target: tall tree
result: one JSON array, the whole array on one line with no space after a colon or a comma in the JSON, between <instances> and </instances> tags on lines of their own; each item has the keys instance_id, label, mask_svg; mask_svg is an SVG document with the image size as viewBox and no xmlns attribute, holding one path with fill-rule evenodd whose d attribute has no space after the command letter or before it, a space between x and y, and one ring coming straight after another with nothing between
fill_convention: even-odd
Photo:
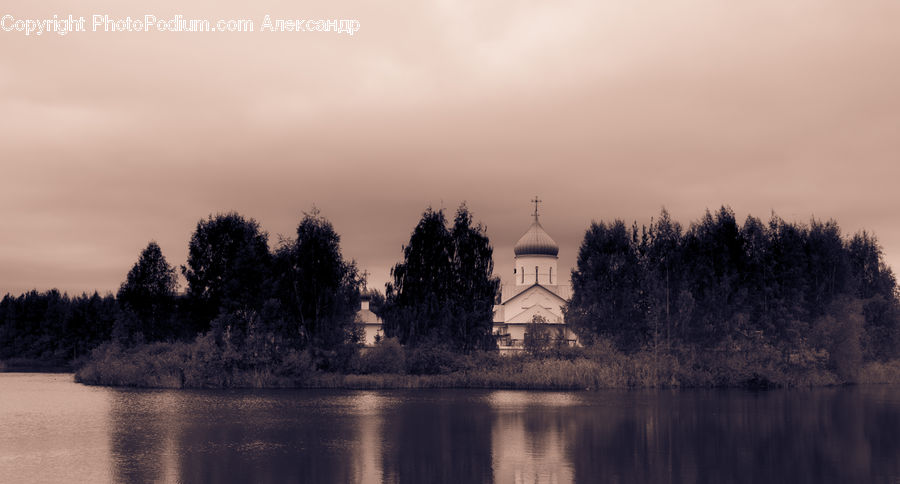
<instances>
[{"instance_id":1,"label":"tall tree","mask_svg":"<svg viewBox=\"0 0 900 484\"><path fill-rule=\"evenodd\" d=\"M584 341L589 341L596 335L614 339L620 348L628 350L637 349L649 336L641 304L641 270L633 236L620 219L610 224L603 222L594 222L587 231L578 253L576 267L572 272L573 295L566 309L566 319Z\"/></svg>"},{"instance_id":2,"label":"tall tree","mask_svg":"<svg viewBox=\"0 0 900 484\"><path fill-rule=\"evenodd\" d=\"M329 221L319 215L316 209L304 216L297 228L297 239L283 242L276 254L274 276L283 307L297 324L296 328L289 328L287 337L325 349L333 349L353 338L353 321L359 302L359 290L361 282L354 262L344 260L340 248L340 238Z\"/></svg>"},{"instance_id":3,"label":"tall tree","mask_svg":"<svg viewBox=\"0 0 900 484\"><path fill-rule=\"evenodd\" d=\"M487 349L494 348L496 344L492 334L493 305L500 286L499 278L493 276L493 266L492 249L484 227L480 224L473 224L472 216L465 204L462 204L457 211L451 232L453 247L453 255L451 263L453 280L451 285L454 311L451 338L459 349L466 351L473 349Z\"/></svg>"},{"instance_id":4,"label":"tall tree","mask_svg":"<svg viewBox=\"0 0 900 484\"><path fill-rule=\"evenodd\" d=\"M463 203L457 211L452 227L448 228L443 212L428 208L413 231L408 245L404 247L404 259L392 269L393 282L387 284L384 317L385 334L389 337L398 337L402 343L414 346L426 342L445 344L464 351L476 348L493 348L494 342L491 334L493 306L500 283L493 275L492 248L483 226L474 224L468 208Z\"/></svg>"},{"instance_id":5,"label":"tall tree","mask_svg":"<svg viewBox=\"0 0 900 484\"><path fill-rule=\"evenodd\" d=\"M128 273L117 294L118 301L123 310L133 312L140 326L132 329L142 332L145 339L152 341L174 336L173 322L177 280L175 269L169 265L156 242L152 240L141 253L138 260Z\"/></svg>"},{"instance_id":6,"label":"tall tree","mask_svg":"<svg viewBox=\"0 0 900 484\"><path fill-rule=\"evenodd\" d=\"M861 298L866 299L879 295L888 298L896 297L896 281L893 272L884 262L882 249L875 236L865 231L861 231L853 236L849 242L848 246L850 266L855 282L856 295Z\"/></svg>"},{"instance_id":7,"label":"tall tree","mask_svg":"<svg viewBox=\"0 0 900 484\"><path fill-rule=\"evenodd\" d=\"M187 265L181 267L187 282L187 295L191 304L194 322L201 331L209 327L209 323L217 314L249 309L257 310L262 306L266 292L265 283L268 279L270 260L266 235L254 219L246 219L233 211L199 221L190 242Z\"/></svg>"},{"instance_id":8,"label":"tall tree","mask_svg":"<svg viewBox=\"0 0 900 484\"><path fill-rule=\"evenodd\" d=\"M429 207L423 214L410 237L409 244L403 248L404 260L395 265L391 272L393 280L386 285L386 297L384 321L384 329L386 337L397 337L402 343L414 346L429 339L441 340L446 336L442 334L449 325L450 311L449 302L452 247L452 239L446 225L446 219L442 210L436 211Z\"/></svg>"},{"instance_id":9,"label":"tall tree","mask_svg":"<svg viewBox=\"0 0 900 484\"><path fill-rule=\"evenodd\" d=\"M676 331L690 315L681 313L677 310L683 306L675 304L682 287L683 276L681 248L682 228L680 224L672 220L667 210L663 208L657 220L651 224L643 253L643 291L648 301L648 330L651 322L655 338L664 338L668 345L671 341L674 326Z\"/></svg>"},{"instance_id":10,"label":"tall tree","mask_svg":"<svg viewBox=\"0 0 900 484\"><path fill-rule=\"evenodd\" d=\"M723 206L713 215L708 211L699 222L692 223L684 238L683 245L684 250L683 255L687 263L685 269L690 274L689 287L695 302L695 307L689 331L693 340L711 344L718 340L733 329L733 317L743 303L740 288L740 275L743 271L744 252L743 241L732 210L728 207Z\"/></svg>"},{"instance_id":11,"label":"tall tree","mask_svg":"<svg viewBox=\"0 0 900 484\"><path fill-rule=\"evenodd\" d=\"M837 294L847 293L847 285L850 271L849 262L837 221L829 220L825 223L813 219L810 224L806 242L808 269L807 267L808 289L806 300L808 305L807 312L812 319L821 316Z\"/></svg>"},{"instance_id":12,"label":"tall tree","mask_svg":"<svg viewBox=\"0 0 900 484\"><path fill-rule=\"evenodd\" d=\"M900 352L900 297L893 272L884 262L882 249L873 234L863 231L854 235L847 245L848 259L853 280L852 285L855 295L863 301L863 310L865 318L865 349L867 359L884 359L897 356Z\"/></svg>"}]
</instances>

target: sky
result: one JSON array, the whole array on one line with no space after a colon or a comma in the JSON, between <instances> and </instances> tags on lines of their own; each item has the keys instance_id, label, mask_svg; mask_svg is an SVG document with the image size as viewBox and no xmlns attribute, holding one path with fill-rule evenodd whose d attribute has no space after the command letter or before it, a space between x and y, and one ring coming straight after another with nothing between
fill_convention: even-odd
<instances>
[{"instance_id":1,"label":"sky","mask_svg":"<svg viewBox=\"0 0 900 484\"><path fill-rule=\"evenodd\" d=\"M533 196L541 197L541 223L560 246L560 272L569 272L590 221L621 219L645 224L664 207L684 226L724 204L733 208L740 222L750 213L766 221L773 212L790 222L834 218L847 236L864 229L876 235L892 268L900 267L900 90L900 1L766 0L723 2L718 0L406 1L383 2L193 1L11 1L0 7L11 31L0 30L0 294L55 288L71 293L116 291L147 242L156 240L171 265L185 264L189 239L200 218L234 210L261 223L274 249L280 237L291 237L304 213L316 206L341 236L342 253L369 273L369 286L382 290L422 212L429 206L453 212L463 200L486 229L494 248L496 273L511 283L514 243L530 224ZM251 19L255 32L85 32L30 34L16 31L13 21L53 17L90 16L225 19ZM273 19L356 19L357 33L259 31L266 15Z\"/></svg>"}]
</instances>

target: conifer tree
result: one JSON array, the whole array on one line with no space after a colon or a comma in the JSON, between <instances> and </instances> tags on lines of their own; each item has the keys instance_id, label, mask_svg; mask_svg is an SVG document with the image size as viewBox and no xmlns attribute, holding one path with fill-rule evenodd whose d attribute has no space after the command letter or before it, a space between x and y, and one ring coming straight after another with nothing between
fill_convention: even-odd
<instances>
[{"instance_id":1,"label":"conifer tree","mask_svg":"<svg viewBox=\"0 0 900 484\"><path fill-rule=\"evenodd\" d=\"M175 294L177 283L175 269L169 265L156 242L151 241L141 254L138 260L128 273L117 294L117 300L123 310L132 312L134 317L122 319L137 322L137 328L124 328L131 332L140 332L146 340L150 341L168 338L174 335L173 321L175 306Z\"/></svg>"}]
</instances>

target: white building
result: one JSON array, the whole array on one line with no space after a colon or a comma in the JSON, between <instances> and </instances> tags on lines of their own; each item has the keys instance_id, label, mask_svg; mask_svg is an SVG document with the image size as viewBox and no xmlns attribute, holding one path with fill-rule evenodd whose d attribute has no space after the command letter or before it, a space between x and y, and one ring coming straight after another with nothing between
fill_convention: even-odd
<instances>
[{"instance_id":1,"label":"white building","mask_svg":"<svg viewBox=\"0 0 900 484\"><path fill-rule=\"evenodd\" d=\"M514 283L502 285L500 303L494 306L493 328L501 353L508 353L523 350L525 332L529 324L536 321L544 322L549 326L551 338L563 338L569 344L574 344L576 340L574 333L565 325L563 311L564 306L571 295L571 286L558 270L558 257L559 247L540 224L537 205L541 201L536 198L532 224L520 238L514 247L515 259L513 271Z\"/></svg>"},{"instance_id":2,"label":"white building","mask_svg":"<svg viewBox=\"0 0 900 484\"><path fill-rule=\"evenodd\" d=\"M360 343L367 347L373 346L377 340L383 338L382 319L370 310L370 302L371 296L368 291L363 291L361 298L361 308L357 313L355 319L355 323L362 336Z\"/></svg>"}]
</instances>

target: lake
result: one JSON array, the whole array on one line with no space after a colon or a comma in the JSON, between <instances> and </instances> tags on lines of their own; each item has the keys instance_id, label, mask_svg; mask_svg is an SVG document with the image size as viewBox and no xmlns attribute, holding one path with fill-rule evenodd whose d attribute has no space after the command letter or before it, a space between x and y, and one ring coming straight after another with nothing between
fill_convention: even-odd
<instances>
[{"instance_id":1,"label":"lake","mask_svg":"<svg viewBox=\"0 0 900 484\"><path fill-rule=\"evenodd\" d=\"M256 482L565 483L569 482L754 483L900 482L900 387L878 386L756 392L728 390L558 392L452 390L352 391L330 390L140 390L88 387L74 383L70 374L0 373L0 482Z\"/></svg>"}]
</instances>

